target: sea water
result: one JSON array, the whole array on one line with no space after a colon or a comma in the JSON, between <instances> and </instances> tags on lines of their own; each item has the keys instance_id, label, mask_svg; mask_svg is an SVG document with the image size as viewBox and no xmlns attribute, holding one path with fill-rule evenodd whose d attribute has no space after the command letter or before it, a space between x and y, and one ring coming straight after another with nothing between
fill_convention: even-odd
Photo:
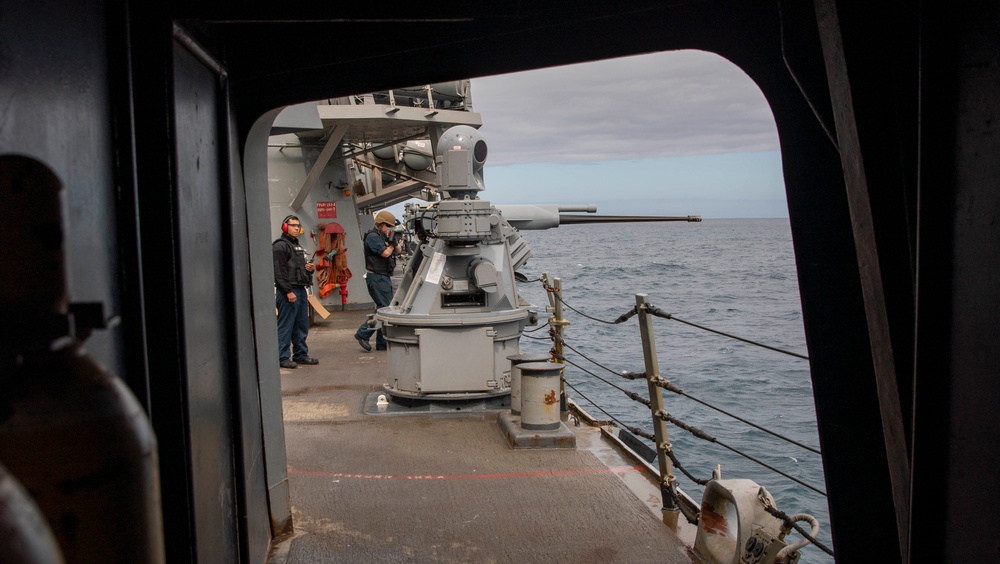
<instances>
[{"instance_id":1,"label":"sea water","mask_svg":"<svg viewBox=\"0 0 1000 564\"><path fill-rule=\"evenodd\" d=\"M549 230L521 232L531 249L531 259L518 271L534 281L544 272L561 279L563 302L587 316L611 322L634 307L636 294L647 294L650 304L685 321L807 357L789 220L785 219L707 219L699 224L686 222L568 225ZM698 329L672 319L654 318L654 336L660 374L691 396L803 444L820 450L808 361ZM832 549L826 497L723 447L701 440L668 422L669 439L682 466L697 478L708 479L718 464L724 478L748 478L767 488L785 514L810 513L822 523L818 539ZM704 431L728 445L825 492L821 457L672 392L663 391L665 409L673 416ZM598 367L567 348L565 358L617 386L649 397L645 380L626 380L613 373L645 371L637 315L620 324L600 323L564 307L566 343L605 367ZM598 419L612 418L652 433L650 409L626 396L623 392L580 369L566 365L567 395ZM523 352L546 352L552 347L544 327L520 339ZM544 308L548 301L541 282L520 283L521 297ZM834 562L832 558L814 546L804 549L801 562ZM675 470L680 487L699 501L703 488ZM793 542L802 538L794 531L788 538ZM541 309L540 324L550 317Z\"/></svg>"}]
</instances>

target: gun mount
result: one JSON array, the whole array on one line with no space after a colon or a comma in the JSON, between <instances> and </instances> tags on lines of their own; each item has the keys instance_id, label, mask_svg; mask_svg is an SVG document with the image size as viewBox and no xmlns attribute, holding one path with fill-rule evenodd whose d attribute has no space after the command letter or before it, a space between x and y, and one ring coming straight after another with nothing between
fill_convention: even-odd
<instances>
[{"instance_id":1,"label":"gun mount","mask_svg":"<svg viewBox=\"0 0 1000 564\"><path fill-rule=\"evenodd\" d=\"M405 215L407 228L417 236L417 246L404 267L402 281L389 306L378 309L376 319L382 326L388 344L387 361L392 380L384 386L391 395L415 398L462 399L499 396L510 392L510 368L506 357L516 353L523 328L538 318L518 296L513 272L531 255L518 233L489 202L476 197L484 187L482 171L488 148L478 131L468 126L457 126L446 130L438 141L435 153L442 201L429 205L408 204Z\"/></svg>"},{"instance_id":2,"label":"gun mount","mask_svg":"<svg viewBox=\"0 0 1000 564\"><path fill-rule=\"evenodd\" d=\"M499 207L477 197L484 188L483 171L488 147L478 130L461 124L444 131L433 150L442 200L429 204L407 203L404 214L405 231L417 237L390 305L377 310L374 321L381 323L388 344L387 360L391 381L383 386L390 395L415 399L469 399L494 397L510 393L510 364L506 357L519 353L519 340L525 326L537 324L537 312L517 294L516 272L530 258L530 250L518 230L547 229L566 223L620 221L700 221L700 217L668 218L641 218L568 215L562 212L596 213L596 206L520 205Z\"/></svg>"}]
</instances>

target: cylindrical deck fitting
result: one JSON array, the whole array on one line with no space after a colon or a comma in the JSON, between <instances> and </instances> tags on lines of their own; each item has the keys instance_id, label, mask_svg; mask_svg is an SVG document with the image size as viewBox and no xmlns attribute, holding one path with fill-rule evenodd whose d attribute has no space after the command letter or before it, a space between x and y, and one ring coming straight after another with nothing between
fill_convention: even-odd
<instances>
[{"instance_id":1,"label":"cylindrical deck fitting","mask_svg":"<svg viewBox=\"0 0 1000 564\"><path fill-rule=\"evenodd\" d=\"M506 357L511 363L511 415L516 416L521 416L521 374L518 365L529 362L546 362L550 359L550 355L543 353L520 353Z\"/></svg>"},{"instance_id":2,"label":"cylindrical deck fitting","mask_svg":"<svg viewBox=\"0 0 1000 564\"><path fill-rule=\"evenodd\" d=\"M526 430L557 430L561 426L559 393L560 379L564 366L562 363L546 362L525 362L518 365L521 379L521 427Z\"/></svg>"}]
</instances>

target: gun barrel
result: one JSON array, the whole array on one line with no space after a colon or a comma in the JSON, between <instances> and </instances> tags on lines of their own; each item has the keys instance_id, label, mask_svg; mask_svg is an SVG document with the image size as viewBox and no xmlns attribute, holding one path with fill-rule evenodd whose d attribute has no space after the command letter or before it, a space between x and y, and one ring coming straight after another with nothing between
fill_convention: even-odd
<instances>
[{"instance_id":1,"label":"gun barrel","mask_svg":"<svg viewBox=\"0 0 1000 564\"><path fill-rule=\"evenodd\" d=\"M596 204L583 204L579 205L557 205L558 212L576 212L595 213L597 212L597 208Z\"/></svg>"},{"instance_id":2,"label":"gun barrel","mask_svg":"<svg viewBox=\"0 0 1000 564\"><path fill-rule=\"evenodd\" d=\"M587 215L567 213L562 212L583 212L590 214L597 212L597 206L593 204L566 205L537 204L539 205L500 205L496 206L507 221L518 230L543 230L569 224L604 223L656 222L671 221L701 222L701 216L694 215L682 216L651 216Z\"/></svg>"},{"instance_id":3,"label":"gun barrel","mask_svg":"<svg viewBox=\"0 0 1000 564\"><path fill-rule=\"evenodd\" d=\"M541 230L558 227L560 223L560 212L582 212L593 213L597 211L597 206L593 204L567 205L543 204L535 204L533 205L500 205L496 206L507 221L518 230Z\"/></svg>"},{"instance_id":4,"label":"gun barrel","mask_svg":"<svg viewBox=\"0 0 1000 564\"><path fill-rule=\"evenodd\" d=\"M698 222L702 222L702 217L697 215L679 216L615 216L611 215L603 216L590 216L567 214L559 214L559 225L575 224L606 223L658 222L673 221Z\"/></svg>"}]
</instances>

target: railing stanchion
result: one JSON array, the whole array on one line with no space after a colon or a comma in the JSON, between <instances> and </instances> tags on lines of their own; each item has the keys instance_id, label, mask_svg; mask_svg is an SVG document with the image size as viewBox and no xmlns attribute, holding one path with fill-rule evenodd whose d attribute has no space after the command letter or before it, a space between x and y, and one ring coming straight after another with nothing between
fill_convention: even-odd
<instances>
[{"instance_id":1,"label":"railing stanchion","mask_svg":"<svg viewBox=\"0 0 1000 564\"><path fill-rule=\"evenodd\" d=\"M672 464L666 452L670 447L666 423L657 413L665 412L662 395L662 390L655 384L659 377L658 363L653 332L653 317L647 312L648 294L636 294L636 303L641 336L654 434L658 458L660 478L660 485L663 508L663 520L669 527L676 528L678 519L679 509L669 491L670 486L676 481L672 471Z\"/></svg>"},{"instance_id":2,"label":"railing stanchion","mask_svg":"<svg viewBox=\"0 0 1000 564\"><path fill-rule=\"evenodd\" d=\"M550 304L550 311L554 316L548 321L555 334L554 349L556 356L551 360L558 363L564 354L564 347L563 343L564 327L570 324L563 316L563 304L560 298L561 294L561 279L557 277L551 278L548 273L543 273L543 279L550 287L547 293ZM560 416L565 419L568 413L565 378L560 380Z\"/></svg>"}]
</instances>

